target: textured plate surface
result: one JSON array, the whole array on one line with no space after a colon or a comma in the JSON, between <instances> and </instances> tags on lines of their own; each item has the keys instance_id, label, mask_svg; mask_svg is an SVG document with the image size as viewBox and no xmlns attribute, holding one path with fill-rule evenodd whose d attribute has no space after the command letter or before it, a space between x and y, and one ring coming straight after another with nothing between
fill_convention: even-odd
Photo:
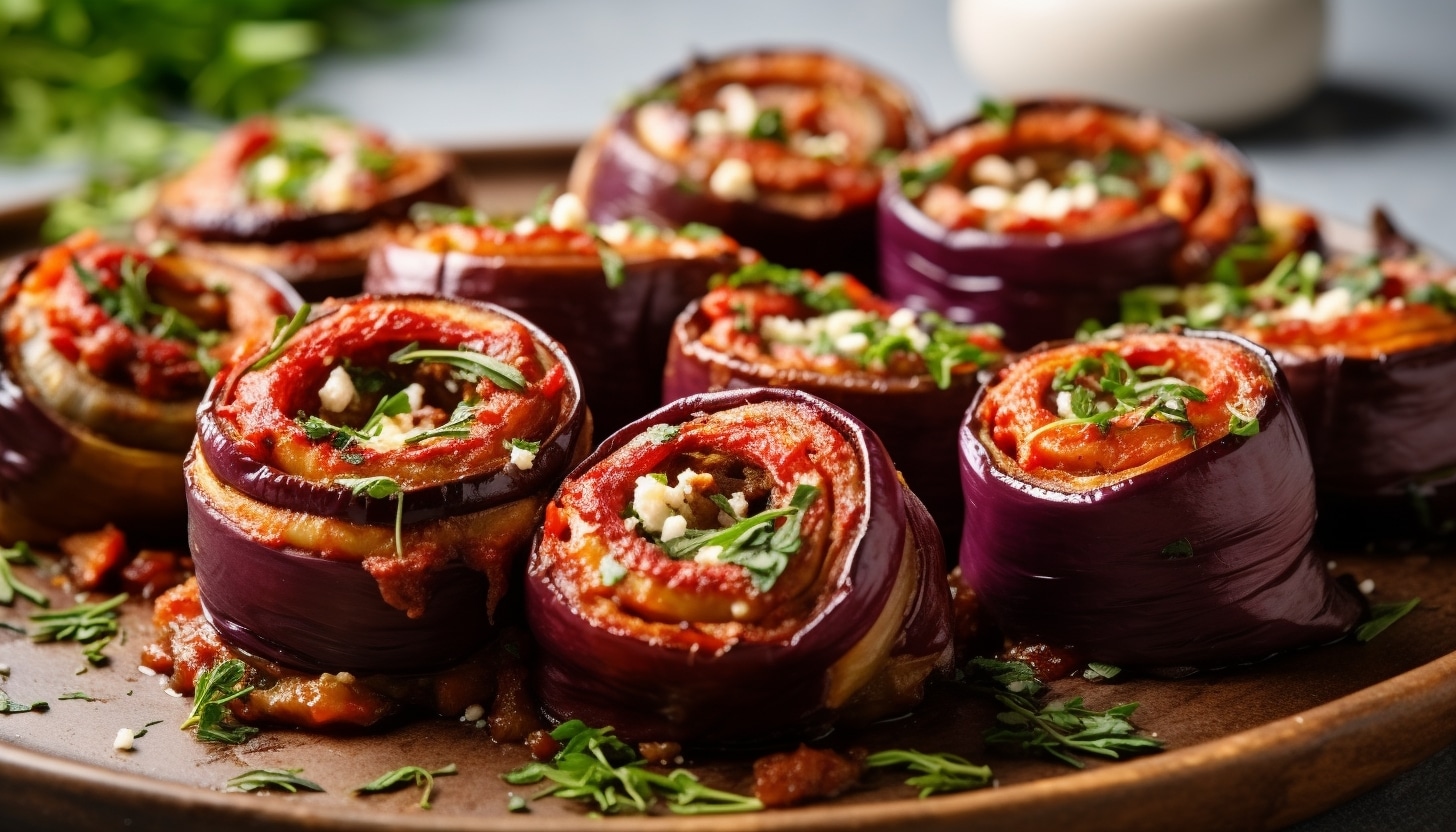
<instances>
[{"instance_id":1,"label":"textured plate surface","mask_svg":"<svg viewBox=\"0 0 1456 832\"><path fill-rule=\"evenodd\" d=\"M830 737L828 745L954 752L994 767L997 787L921 801L892 773L871 774L860 789L829 804L744 816L651 819L651 827L714 830L949 829L1018 830L1076 824L1079 830L1226 829L1277 828L1319 813L1387 780L1456 740L1456 561L1448 556L1337 554L1335 571L1376 582L1375 602L1422 597L1422 606L1369 645L1343 643L1183 680L1134 679L1111 685L1069 679L1053 685L1052 697L1084 696L1093 708L1140 701L1135 723L1168 742L1168 752L1120 763L1091 762L1083 773L1057 763L988 755L979 740L997 708L948 684L938 686L915 716L855 735ZM601 827L577 805L550 799L531 804L530 814L507 814L508 787L497 775L528 760L523 747L497 745L474 726L441 719L402 721L375 732L318 734L271 728L241 747L200 744L178 729L191 703L167 694L164 679L137 672L138 651L153 637L148 605L131 601L124 610L125 642L110 645L111 666L76 674L85 664L75 644L33 644L10 629L0 629L0 659L11 671L2 686L15 701L49 700L50 712L0 716L0 827L6 830L99 829L175 830L183 824L205 829L456 829L587 830ZM544 185L563 181L570 148L469 153L479 203L491 209L528 207ZM437 781L433 811L421 811L414 790L362 798L348 790L402 764L435 767L454 762L461 774ZM299 768L328 790L323 794L225 794L221 784L244 770L267 767ZM750 760L687 761L710 785L748 792ZM40 211L31 209L0 215L0 251L32 245ZM117 728L137 728L160 719L129 753L111 750ZM20 599L14 608L0 608L0 621L24 627L32 606ZM99 701L57 699L78 690ZM46 582L31 569L20 572L34 586ZM67 607L71 601L53 588L53 604ZM642 825L640 819L609 822L624 827Z\"/></svg>"}]
</instances>

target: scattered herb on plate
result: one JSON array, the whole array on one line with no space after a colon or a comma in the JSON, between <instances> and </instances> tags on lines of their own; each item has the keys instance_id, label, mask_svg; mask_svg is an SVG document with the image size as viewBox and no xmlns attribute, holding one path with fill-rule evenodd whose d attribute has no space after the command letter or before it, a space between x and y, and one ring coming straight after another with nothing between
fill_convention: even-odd
<instances>
[{"instance_id":1,"label":"scattered herb on plate","mask_svg":"<svg viewBox=\"0 0 1456 832\"><path fill-rule=\"evenodd\" d=\"M300 789L318 792L326 791L320 785L312 781L298 776L303 771L302 767L291 769L257 769L248 771L228 780L225 786L225 791L236 792L248 792L271 789L297 793Z\"/></svg>"},{"instance_id":2,"label":"scattered herb on plate","mask_svg":"<svg viewBox=\"0 0 1456 832\"><path fill-rule=\"evenodd\" d=\"M933 794L955 792L985 787L992 782L992 770L986 766L977 766L959 756L945 753L927 754L912 750L886 750L869 755L865 760L865 765L871 768L904 767L921 773L906 780L906 784L920 790L919 796L922 800Z\"/></svg>"},{"instance_id":3,"label":"scattered herb on plate","mask_svg":"<svg viewBox=\"0 0 1456 832\"><path fill-rule=\"evenodd\" d=\"M370 782L352 789L355 794L370 794L390 791L412 784L417 787L423 787L423 794L419 804L421 808L427 810L431 808L430 798L434 784L434 777L458 774L457 766L453 763L432 771L418 766L406 766L389 772Z\"/></svg>"},{"instance_id":4,"label":"scattered herb on plate","mask_svg":"<svg viewBox=\"0 0 1456 832\"><path fill-rule=\"evenodd\" d=\"M195 727L198 741L240 744L258 732L257 728L233 723L227 718L230 712L226 706L230 702L250 694L255 687L243 684L247 667L241 660L231 659L216 664L198 674L195 683L194 705L189 716L180 726L183 730Z\"/></svg>"}]
</instances>

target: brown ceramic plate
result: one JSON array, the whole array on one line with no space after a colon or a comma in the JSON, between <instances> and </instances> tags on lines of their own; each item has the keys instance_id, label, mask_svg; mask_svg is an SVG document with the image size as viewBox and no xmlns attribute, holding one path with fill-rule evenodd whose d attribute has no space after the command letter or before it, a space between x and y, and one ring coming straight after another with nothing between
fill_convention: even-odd
<instances>
[{"instance_id":1,"label":"brown ceramic plate","mask_svg":"<svg viewBox=\"0 0 1456 832\"><path fill-rule=\"evenodd\" d=\"M1346 643L1294 653L1255 665L1179 680L1132 679L1111 685L1068 679L1052 685L1055 697L1085 696L1091 708L1139 701L1136 724L1168 742L1166 753L1115 763L1091 762L1082 773L1050 761L989 755L979 739L996 713L994 704L944 683L913 716L827 744L953 752L994 767L996 787L920 801L895 773L872 773L858 790L830 803L751 815L611 821L610 825L746 832L750 830L937 829L1024 830L1072 826L1082 831L1272 829L1308 818L1379 785L1456 740L1456 559L1420 555L1338 553L1335 571L1374 581L1376 602L1422 597L1422 606L1369 645ZM442 719L405 721L371 733L314 733L271 728L242 746L203 745L179 729L190 702L167 694L164 680L137 671L139 649L153 637L148 606L138 600L123 609L125 639L108 647L112 665L75 675L86 664L75 644L33 644L12 630L0 630L0 661L11 669L2 686L15 701L49 700L50 712L0 716L0 827L6 830L163 829L334 829L587 830L600 828L580 805L553 799L532 803L528 814L507 813L508 786L497 775L528 761L523 747L496 744L472 725ZM564 181L570 147L467 153L480 204L493 209L529 206L543 185ZM461 773L438 780L432 811L422 811L415 790L361 798L349 790L401 765L439 766L455 762ZM324 794L228 794L221 785L246 769L296 768L328 789ZM748 792L750 760L687 761L712 786ZM33 244L42 210L27 208L0 215L0 252ZM116 731L156 722L130 753L111 750ZM0 621L24 627L32 606L20 599L13 608L0 608ZM33 570L20 570L32 586L46 581ZM58 700L78 690L98 701ZM1333 242L1359 242L1346 228ZM51 600L64 607L71 602L56 588Z\"/></svg>"}]
</instances>

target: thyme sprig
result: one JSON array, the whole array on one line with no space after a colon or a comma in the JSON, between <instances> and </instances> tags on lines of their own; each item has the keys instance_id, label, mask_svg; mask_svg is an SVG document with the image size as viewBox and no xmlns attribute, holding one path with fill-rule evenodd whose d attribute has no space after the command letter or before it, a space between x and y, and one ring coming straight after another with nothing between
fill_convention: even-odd
<instances>
[{"instance_id":1,"label":"thyme sprig","mask_svg":"<svg viewBox=\"0 0 1456 832\"><path fill-rule=\"evenodd\" d=\"M249 371L256 371L265 368L281 356L289 342L306 323L313 307L308 303L303 303L291 319L281 314L275 321L274 333L267 352L248 367Z\"/></svg>"},{"instance_id":2,"label":"thyme sprig","mask_svg":"<svg viewBox=\"0 0 1456 832\"><path fill-rule=\"evenodd\" d=\"M886 750L869 755L865 760L865 765L871 768L904 767L921 773L906 780L906 784L919 789L919 796L922 800L933 794L955 792L985 787L992 782L992 770L986 766L977 766L956 755L945 753L926 754L913 750Z\"/></svg>"},{"instance_id":3,"label":"thyme sprig","mask_svg":"<svg viewBox=\"0 0 1456 832\"><path fill-rule=\"evenodd\" d=\"M504 362L479 352L470 350L420 349L418 342L412 343L390 355L389 360L397 364L408 364L416 362L433 363L442 363L453 367L470 382L477 382L483 378L489 380L498 387L511 391L522 391L526 385L526 379L518 369Z\"/></svg>"},{"instance_id":4,"label":"thyme sprig","mask_svg":"<svg viewBox=\"0 0 1456 832\"><path fill-rule=\"evenodd\" d=\"M299 789L324 793L324 788L313 781L297 776L303 771L302 767L290 769L258 769L245 772L228 780L224 790L231 792L250 792L263 789L275 789L292 793L297 793Z\"/></svg>"},{"instance_id":5,"label":"thyme sprig","mask_svg":"<svg viewBox=\"0 0 1456 832\"><path fill-rule=\"evenodd\" d=\"M390 791L412 784L417 787L423 787L423 794L419 804L421 808L427 810L431 808L430 797L433 789L435 777L458 774L457 766L452 763L433 771L417 766L407 766L388 772L374 780L353 789L354 794L370 794Z\"/></svg>"},{"instance_id":6,"label":"thyme sprig","mask_svg":"<svg viewBox=\"0 0 1456 832\"><path fill-rule=\"evenodd\" d=\"M611 727L591 728L578 719L560 724L550 735L564 745L550 762L533 762L502 775L502 779L513 785L525 785L548 781L550 785L532 796L531 801L552 796L592 803L603 813L645 812L661 798L672 812L679 814L716 814L758 811L764 808L758 799L704 786L691 772L679 768L665 775L645 769L647 763L628 745L615 736Z\"/></svg>"},{"instance_id":7,"label":"thyme sprig","mask_svg":"<svg viewBox=\"0 0 1456 832\"><path fill-rule=\"evenodd\" d=\"M23 583L14 574L11 564L26 565L34 565L36 561L27 543L19 540L13 548L0 548L0 605L11 606L18 595L41 607L49 607L49 599L39 591Z\"/></svg>"},{"instance_id":8,"label":"thyme sprig","mask_svg":"<svg viewBox=\"0 0 1456 832\"><path fill-rule=\"evenodd\" d=\"M30 620L38 626L30 635L33 642L75 641L82 645L83 653L90 663L98 666L105 663L107 658L100 651L119 631L117 608L129 597L127 593L121 593L105 601L91 604L80 604L66 609L42 612L31 615Z\"/></svg>"},{"instance_id":9,"label":"thyme sprig","mask_svg":"<svg viewBox=\"0 0 1456 832\"><path fill-rule=\"evenodd\" d=\"M366 495L374 499L394 499L397 505L394 531L396 554L397 558L403 558L402 535L402 524L404 492L398 480L384 476L373 476L356 478L345 477L335 478L335 483L350 489L354 496Z\"/></svg>"},{"instance_id":10,"label":"thyme sprig","mask_svg":"<svg viewBox=\"0 0 1456 832\"><path fill-rule=\"evenodd\" d=\"M456 407L447 422L437 427L412 434L405 439L405 444L416 444L429 439L444 438L461 438L469 435L471 426L475 424L480 408L479 402L461 401Z\"/></svg>"},{"instance_id":11,"label":"thyme sprig","mask_svg":"<svg viewBox=\"0 0 1456 832\"><path fill-rule=\"evenodd\" d=\"M1140 736L1130 720L1139 704L1130 703L1099 711L1086 708L1081 697L1044 703L1038 699L1044 689L1031 668L1023 663L977 658L972 661L967 674L975 689L992 696L1007 709L996 716L1001 727L989 729L984 737L988 745L1007 747L1027 753L1047 755L1080 769L1086 765L1077 755L1090 755L1119 759L1126 755L1161 751L1164 743L1156 738Z\"/></svg>"},{"instance_id":12,"label":"thyme sprig","mask_svg":"<svg viewBox=\"0 0 1456 832\"><path fill-rule=\"evenodd\" d=\"M198 741L240 744L258 732L257 728L233 723L227 718L230 711L225 707L228 703L249 695L255 688L251 685L243 685L247 667L240 659L228 659L200 672L196 678L193 708L180 727L183 731L195 727L195 735Z\"/></svg>"}]
</instances>

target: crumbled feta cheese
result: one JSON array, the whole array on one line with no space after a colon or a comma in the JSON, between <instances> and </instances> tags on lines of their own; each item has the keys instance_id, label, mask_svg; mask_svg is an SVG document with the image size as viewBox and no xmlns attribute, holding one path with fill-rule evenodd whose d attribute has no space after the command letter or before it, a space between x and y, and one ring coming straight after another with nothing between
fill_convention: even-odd
<instances>
[{"instance_id":1,"label":"crumbled feta cheese","mask_svg":"<svg viewBox=\"0 0 1456 832\"><path fill-rule=\"evenodd\" d=\"M1028 183L1016 196L1014 200L1014 206L1017 211L1032 217L1040 217L1045 215L1047 201L1051 193L1051 187L1045 179L1035 179Z\"/></svg>"},{"instance_id":2,"label":"crumbled feta cheese","mask_svg":"<svg viewBox=\"0 0 1456 832\"><path fill-rule=\"evenodd\" d=\"M516 222L512 228L514 234L523 236L532 234L537 230L538 226L534 220L528 217L525 217Z\"/></svg>"},{"instance_id":3,"label":"crumbled feta cheese","mask_svg":"<svg viewBox=\"0 0 1456 832\"><path fill-rule=\"evenodd\" d=\"M722 106L727 130L736 134L745 135L751 131L759 116L759 109L753 93L742 84L728 84L717 92L717 101Z\"/></svg>"},{"instance_id":4,"label":"crumbled feta cheese","mask_svg":"<svg viewBox=\"0 0 1456 832\"><path fill-rule=\"evenodd\" d=\"M730 611L734 618L740 620L745 618L751 613L751 608L749 604L742 600L736 600L730 606Z\"/></svg>"},{"instance_id":5,"label":"crumbled feta cheese","mask_svg":"<svg viewBox=\"0 0 1456 832\"><path fill-rule=\"evenodd\" d=\"M617 221L600 227L598 236L609 245L619 246L631 239L633 232L630 224L623 221Z\"/></svg>"},{"instance_id":6,"label":"crumbled feta cheese","mask_svg":"<svg viewBox=\"0 0 1456 832\"><path fill-rule=\"evenodd\" d=\"M907 308L901 308L892 313L887 320L889 327L893 329L907 329L915 326L918 320L918 313L914 310Z\"/></svg>"},{"instance_id":7,"label":"crumbled feta cheese","mask_svg":"<svg viewBox=\"0 0 1456 832\"><path fill-rule=\"evenodd\" d=\"M1336 560L1329 560L1326 565L1328 570L1332 571L1338 568Z\"/></svg>"},{"instance_id":8,"label":"crumbled feta cheese","mask_svg":"<svg viewBox=\"0 0 1456 832\"><path fill-rule=\"evenodd\" d=\"M333 675L337 681L343 684L353 684L358 680L351 672L343 671Z\"/></svg>"},{"instance_id":9,"label":"crumbled feta cheese","mask_svg":"<svg viewBox=\"0 0 1456 832\"><path fill-rule=\"evenodd\" d=\"M485 709L479 704L471 704L465 710L461 718L461 722L475 722L483 718L485 714Z\"/></svg>"},{"instance_id":10,"label":"crumbled feta cheese","mask_svg":"<svg viewBox=\"0 0 1456 832\"><path fill-rule=\"evenodd\" d=\"M683 516L674 514L664 520L661 535L661 539L665 542L673 540L684 536L687 530L687 521Z\"/></svg>"},{"instance_id":11,"label":"crumbled feta cheese","mask_svg":"<svg viewBox=\"0 0 1456 832\"><path fill-rule=\"evenodd\" d=\"M175 698L182 698L183 694L176 690L169 687L164 687L164 693Z\"/></svg>"},{"instance_id":12,"label":"crumbled feta cheese","mask_svg":"<svg viewBox=\"0 0 1456 832\"><path fill-rule=\"evenodd\" d=\"M1071 405L1071 391L1058 391L1056 398L1057 414L1062 418L1069 418L1073 416Z\"/></svg>"},{"instance_id":13,"label":"crumbled feta cheese","mask_svg":"<svg viewBox=\"0 0 1456 832\"><path fill-rule=\"evenodd\" d=\"M404 392L410 407L411 411L416 411L423 407L425 391L422 385L417 383L413 383L404 388Z\"/></svg>"},{"instance_id":14,"label":"crumbled feta cheese","mask_svg":"<svg viewBox=\"0 0 1456 832\"><path fill-rule=\"evenodd\" d=\"M737 518L742 518L746 517L748 508L748 502L743 492L734 492L728 500L729 505L732 507Z\"/></svg>"},{"instance_id":15,"label":"crumbled feta cheese","mask_svg":"<svg viewBox=\"0 0 1456 832\"><path fill-rule=\"evenodd\" d=\"M731 201L753 201L757 195L752 169L745 160L730 157L720 162L709 178L709 190L718 198Z\"/></svg>"},{"instance_id":16,"label":"crumbled feta cheese","mask_svg":"<svg viewBox=\"0 0 1456 832\"><path fill-rule=\"evenodd\" d=\"M1044 205L1045 214L1048 219L1059 220L1065 217L1073 207L1073 193L1069 188L1059 187L1051 191Z\"/></svg>"},{"instance_id":17,"label":"crumbled feta cheese","mask_svg":"<svg viewBox=\"0 0 1456 832\"><path fill-rule=\"evenodd\" d=\"M698 247L696 243L685 238L676 238L669 244L668 253L671 257L682 259L691 259L696 257L698 253Z\"/></svg>"},{"instance_id":18,"label":"crumbled feta cheese","mask_svg":"<svg viewBox=\"0 0 1456 832\"><path fill-rule=\"evenodd\" d=\"M635 530L641 523L640 518L630 516L624 519L624 526L630 531Z\"/></svg>"},{"instance_id":19,"label":"crumbled feta cheese","mask_svg":"<svg viewBox=\"0 0 1456 832\"><path fill-rule=\"evenodd\" d=\"M11 668L8 664L0 663L0 676L9 676L11 672Z\"/></svg>"},{"instance_id":20,"label":"crumbled feta cheese","mask_svg":"<svg viewBox=\"0 0 1456 832\"><path fill-rule=\"evenodd\" d=\"M728 124L725 115L722 111L710 108L697 112L693 118L693 129L696 135L706 137L718 137L728 132Z\"/></svg>"},{"instance_id":21,"label":"crumbled feta cheese","mask_svg":"<svg viewBox=\"0 0 1456 832\"><path fill-rule=\"evenodd\" d=\"M252 171L255 182L264 189L272 189L283 183L287 179L289 172L289 163L283 158L275 154L267 154L254 164Z\"/></svg>"},{"instance_id":22,"label":"crumbled feta cheese","mask_svg":"<svg viewBox=\"0 0 1456 832\"><path fill-rule=\"evenodd\" d=\"M135 733L132 729L126 728L122 728L117 731L113 744L113 748L118 751L131 751L134 747Z\"/></svg>"},{"instance_id":23,"label":"crumbled feta cheese","mask_svg":"<svg viewBox=\"0 0 1456 832\"><path fill-rule=\"evenodd\" d=\"M1029 180L1037 175L1038 169L1035 160L1029 157L1024 156L1017 159L1014 165L1018 178L1025 180Z\"/></svg>"},{"instance_id":24,"label":"crumbled feta cheese","mask_svg":"<svg viewBox=\"0 0 1456 832\"><path fill-rule=\"evenodd\" d=\"M667 501L668 486L649 476L638 477L635 485L633 501L633 509L642 524L643 529L650 533L661 533L664 521L673 513Z\"/></svg>"},{"instance_id":25,"label":"crumbled feta cheese","mask_svg":"<svg viewBox=\"0 0 1456 832\"><path fill-rule=\"evenodd\" d=\"M549 220L551 227L559 231L579 231L585 228L588 218L586 209L580 198L573 193L564 193L557 197L552 204L549 214Z\"/></svg>"},{"instance_id":26,"label":"crumbled feta cheese","mask_svg":"<svg viewBox=\"0 0 1456 832\"><path fill-rule=\"evenodd\" d=\"M1358 587L1362 594L1367 595L1372 595L1376 587L1374 580L1368 578L1362 581L1361 581Z\"/></svg>"},{"instance_id":27,"label":"crumbled feta cheese","mask_svg":"<svg viewBox=\"0 0 1456 832\"><path fill-rule=\"evenodd\" d=\"M310 203L319 210L328 211L339 211L349 207L354 195L354 183L361 170L357 163L357 153L344 152L333 156L309 188Z\"/></svg>"},{"instance_id":28,"label":"crumbled feta cheese","mask_svg":"<svg viewBox=\"0 0 1456 832\"><path fill-rule=\"evenodd\" d=\"M1000 155L992 154L979 158L973 165L971 171L971 179L978 183L1009 189L1016 185L1018 177L1014 166Z\"/></svg>"},{"instance_id":29,"label":"crumbled feta cheese","mask_svg":"<svg viewBox=\"0 0 1456 832\"><path fill-rule=\"evenodd\" d=\"M536 456L535 452L513 445L511 449L510 458L510 464L521 470L529 470L533 467Z\"/></svg>"},{"instance_id":30,"label":"crumbled feta cheese","mask_svg":"<svg viewBox=\"0 0 1456 832\"><path fill-rule=\"evenodd\" d=\"M1065 171L1065 179L1068 183L1079 184L1092 184L1095 191L1096 168L1090 161L1083 159L1077 159L1068 164Z\"/></svg>"},{"instance_id":31,"label":"crumbled feta cheese","mask_svg":"<svg viewBox=\"0 0 1456 832\"><path fill-rule=\"evenodd\" d=\"M335 366L318 392L322 408L327 411L336 412L341 412L347 409L354 400L357 394L351 376L343 366Z\"/></svg>"},{"instance_id":32,"label":"crumbled feta cheese","mask_svg":"<svg viewBox=\"0 0 1456 832\"><path fill-rule=\"evenodd\" d=\"M810 134L803 135L796 140L799 151L810 158L823 159L840 159L846 155L849 147L848 137L842 132L835 131L823 136L817 136Z\"/></svg>"},{"instance_id":33,"label":"crumbled feta cheese","mask_svg":"<svg viewBox=\"0 0 1456 832\"><path fill-rule=\"evenodd\" d=\"M715 545L702 547L694 556L695 562L702 564L714 564L718 563L718 559L724 550L724 547Z\"/></svg>"},{"instance_id":34,"label":"crumbled feta cheese","mask_svg":"<svg viewBox=\"0 0 1456 832\"><path fill-rule=\"evenodd\" d=\"M145 676L157 676L156 672L147 666L139 665L137 669L139 673Z\"/></svg>"},{"instance_id":35,"label":"crumbled feta cheese","mask_svg":"<svg viewBox=\"0 0 1456 832\"><path fill-rule=\"evenodd\" d=\"M836 352L846 355L858 355L869 347L869 339L867 335L861 332L851 332L840 336L835 339L834 345Z\"/></svg>"},{"instance_id":36,"label":"crumbled feta cheese","mask_svg":"<svg viewBox=\"0 0 1456 832\"><path fill-rule=\"evenodd\" d=\"M836 341L843 336L851 333L856 327L869 322L873 319L872 315L864 311L851 309L833 312L823 317L824 330L829 338Z\"/></svg>"},{"instance_id":37,"label":"crumbled feta cheese","mask_svg":"<svg viewBox=\"0 0 1456 832\"><path fill-rule=\"evenodd\" d=\"M674 103L655 101L644 104L638 109L635 119L637 135L648 148L658 155L671 158L685 146L691 135L692 124L685 114L678 110Z\"/></svg>"},{"instance_id":38,"label":"crumbled feta cheese","mask_svg":"<svg viewBox=\"0 0 1456 832\"><path fill-rule=\"evenodd\" d=\"M1011 204L1012 198L1011 192L1001 187L988 185L982 185L974 188L967 194L967 200L971 206L988 212L1001 211Z\"/></svg>"},{"instance_id":39,"label":"crumbled feta cheese","mask_svg":"<svg viewBox=\"0 0 1456 832\"><path fill-rule=\"evenodd\" d=\"M1087 181L1079 183L1072 188L1072 207L1076 210L1086 211L1095 206L1100 196L1097 186L1094 182Z\"/></svg>"}]
</instances>

